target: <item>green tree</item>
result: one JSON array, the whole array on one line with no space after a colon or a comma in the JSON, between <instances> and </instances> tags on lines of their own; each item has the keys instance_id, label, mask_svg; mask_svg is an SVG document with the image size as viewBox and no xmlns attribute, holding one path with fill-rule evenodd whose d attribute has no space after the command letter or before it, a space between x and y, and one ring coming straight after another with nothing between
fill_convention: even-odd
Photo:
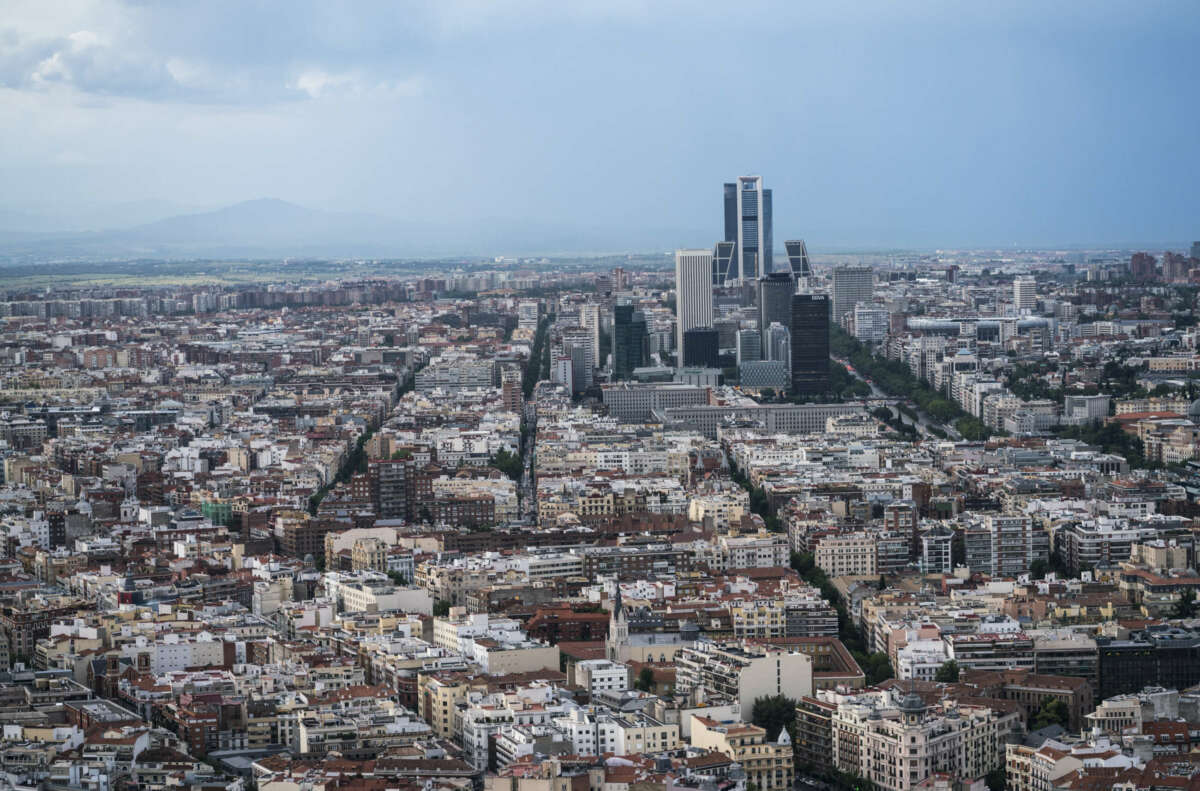
<instances>
[{"instance_id":1,"label":"green tree","mask_svg":"<svg viewBox=\"0 0 1200 791\"><path fill-rule=\"evenodd\" d=\"M519 480L523 471L523 463L519 454L513 453L506 449L502 449L490 458L490 465L498 469L508 477L513 480Z\"/></svg>"},{"instance_id":2,"label":"green tree","mask_svg":"<svg viewBox=\"0 0 1200 791\"><path fill-rule=\"evenodd\" d=\"M1181 591L1179 598L1172 607L1171 612L1171 617L1181 619L1195 618L1198 608L1195 591L1189 587Z\"/></svg>"},{"instance_id":3,"label":"green tree","mask_svg":"<svg viewBox=\"0 0 1200 791\"><path fill-rule=\"evenodd\" d=\"M1004 765L1002 765L988 773L985 777L985 783L989 791L1005 791L1007 785L1006 770Z\"/></svg>"},{"instance_id":4,"label":"green tree","mask_svg":"<svg viewBox=\"0 0 1200 791\"><path fill-rule=\"evenodd\" d=\"M943 663L936 672L934 680L938 682L949 683L953 683L958 681L960 676L960 669L958 663L952 659Z\"/></svg>"},{"instance_id":5,"label":"green tree","mask_svg":"<svg viewBox=\"0 0 1200 791\"><path fill-rule=\"evenodd\" d=\"M797 702L793 699L783 695L758 697L754 702L751 714L751 721L756 725L765 729L768 740L776 740L782 729L790 727L795 718Z\"/></svg>"},{"instance_id":6,"label":"green tree","mask_svg":"<svg viewBox=\"0 0 1200 791\"><path fill-rule=\"evenodd\" d=\"M1031 730L1038 730L1056 724L1065 729L1069 726L1070 717L1069 711L1063 701L1057 698L1047 698L1039 710L1031 720L1029 726Z\"/></svg>"},{"instance_id":7,"label":"green tree","mask_svg":"<svg viewBox=\"0 0 1200 791\"><path fill-rule=\"evenodd\" d=\"M643 667L640 671L637 678L634 683L634 689L647 692L654 690L655 680L653 669L649 667Z\"/></svg>"},{"instance_id":8,"label":"green tree","mask_svg":"<svg viewBox=\"0 0 1200 791\"><path fill-rule=\"evenodd\" d=\"M1030 568L1031 578L1037 580L1043 580L1050 568L1050 562L1040 558L1033 561Z\"/></svg>"},{"instance_id":9,"label":"green tree","mask_svg":"<svg viewBox=\"0 0 1200 791\"><path fill-rule=\"evenodd\" d=\"M435 617L444 617L448 616L450 608L450 604L448 601L439 599L434 603L432 612Z\"/></svg>"}]
</instances>

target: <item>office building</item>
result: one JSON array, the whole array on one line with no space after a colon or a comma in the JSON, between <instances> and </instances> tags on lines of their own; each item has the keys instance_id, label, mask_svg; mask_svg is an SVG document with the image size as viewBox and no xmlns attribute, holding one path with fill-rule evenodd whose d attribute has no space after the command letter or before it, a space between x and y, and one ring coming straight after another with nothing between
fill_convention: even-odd
<instances>
[{"instance_id":1,"label":"office building","mask_svg":"<svg viewBox=\"0 0 1200 791\"><path fill-rule=\"evenodd\" d=\"M871 302L873 294L873 269L865 266L842 266L833 270L833 297L832 304L834 320L841 326L846 327L848 316L858 302Z\"/></svg>"},{"instance_id":2,"label":"office building","mask_svg":"<svg viewBox=\"0 0 1200 791\"><path fill-rule=\"evenodd\" d=\"M811 266L805 242L801 240L787 240L785 245L790 271L794 279L806 288L809 284L812 276Z\"/></svg>"},{"instance_id":3,"label":"office building","mask_svg":"<svg viewBox=\"0 0 1200 791\"><path fill-rule=\"evenodd\" d=\"M614 306L613 333L613 380L631 380L634 369L645 366L648 360L647 347L647 333L646 322L641 312L636 312L632 304Z\"/></svg>"},{"instance_id":4,"label":"office building","mask_svg":"<svg viewBox=\"0 0 1200 791\"><path fill-rule=\"evenodd\" d=\"M1200 683L1200 633L1184 629L1160 626L1134 633L1127 639L1116 639L1103 636L1096 638L1099 660L1099 699L1137 692L1149 685L1181 690Z\"/></svg>"},{"instance_id":5,"label":"office building","mask_svg":"<svg viewBox=\"0 0 1200 791\"><path fill-rule=\"evenodd\" d=\"M762 338L757 329L744 329L737 332L737 364L740 366L747 362L762 361Z\"/></svg>"},{"instance_id":6,"label":"office building","mask_svg":"<svg viewBox=\"0 0 1200 791\"><path fill-rule=\"evenodd\" d=\"M734 264L734 260L736 245L736 241L719 241L715 245L713 253L713 286L724 286L726 281L730 279L730 271Z\"/></svg>"},{"instance_id":7,"label":"office building","mask_svg":"<svg viewBox=\"0 0 1200 791\"><path fill-rule=\"evenodd\" d=\"M796 282L790 272L777 272L762 277L758 282L759 328L765 344L767 330L773 322L785 325L790 323L791 309L791 298L796 292Z\"/></svg>"},{"instance_id":8,"label":"office building","mask_svg":"<svg viewBox=\"0 0 1200 791\"><path fill-rule=\"evenodd\" d=\"M863 406L855 404L758 404L751 406L734 406L718 404L704 404L692 406L670 407L655 411L654 418L672 429L684 429L699 432L710 438L716 438L719 428L731 421L759 422L768 433L799 434L823 433L826 429L828 418L852 414L863 414Z\"/></svg>"},{"instance_id":9,"label":"office building","mask_svg":"<svg viewBox=\"0 0 1200 791\"><path fill-rule=\"evenodd\" d=\"M790 333L789 327L791 323L790 316L782 323L772 323L766 330L766 343L764 347L764 359L774 361L781 361L790 369L791 360Z\"/></svg>"},{"instance_id":10,"label":"office building","mask_svg":"<svg viewBox=\"0 0 1200 791\"><path fill-rule=\"evenodd\" d=\"M711 328L713 324L713 292L711 278L712 250L677 250L675 256L676 310L676 347L678 358L682 364L683 336L687 330L697 327Z\"/></svg>"},{"instance_id":11,"label":"office building","mask_svg":"<svg viewBox=\"0 0 1200 791\"><path fill-rule=\"evenodd\" d=\"M889 326L889 312L884 308L860 303L853 308L854 323L854 335L860 341L866 343L880 343L886 340Z\"/></svg>"},{"instance_id":12,"label":"office building","mask_svg":"<svg viewBox=\"0 0 1200 791\"><path fill-rule=\"evenodd\" d=\"M650 420L654 411L674 407L702 405L708 402L708 388L671 383L637 384L628 382L604 386L602 390L602 400L610 415L624 421L645 421Z\"/></svg>"},{"instance_id":13,"label":"office building","mask_svg":"<svg viewBox=\"0 0 1200 791\"><path fill-rule=\"evenodd\" d=\"M536 329L539 323L541 316L541 303L536 300L522 300L518 305L518 327L525 329Z\"/></svg>"},{"instance_id":14,"label":"office building","mask_svg":"<svg viewBox=\"0 0 1200 791\"><path fill-rule=\"evenodd\" d=\"M594 302L580 306L579 322L581 326L587 329L592 349L592 359L595 367L603 367L607 361L600 359L600 342L602 306Z\"/></svg>"},{"instance_id":15,"label":"office building","mask_svg":"<svg viewBox=\"0 0 1200 791\"><path fill-rule=\"evenodd\" d=\"M590 344L568 344L565 349L569 355L571 366L571 378L570 385L573 394L581 393L589 389L594 383Z\"/></svg>"},{"instance_id":16,"label":"office building","mask_svg":"<svg viewBox=\"0 0 1200 791\"><path fill-rule=\"evenodd\" d=\"M1021 313L1034 310L1036 303L1036 280L1031 276L1018 276L1013 281L1013 303L1017 312Z\"/></svg>"},{"instance_id":17,"label":"office building","mask_svg":"<svg viewBox=\"0 0 1200 791\"><path fill-rule=\"evenodd\" d=\"M790 380L786 363L782 361L748 361L739 364L738 368L740 385L745 388L753 389L770 388L779 391L786 391L790 384Z\"/></svg>"},{"instance_id":18,"label":"office building","mask_svg":"<svg viewBox=\"0 0 1200 791\"><path fill-rule=\"evenodd\" d=\"M804 341L791 343L791 376L792 392L799 394L816 394L828 392L830 384L829 347L830 317L828 296L823 294L797 294L792 297L790 332L792 338Z\"/></svg>"},{"instance_id":19,"label":"office building","mask_svg":"<svg viewBox=\"0 0 1200 791\"><path fill-rule=\"evenodd\" d=\"M759 176L740 177L736 183L724 184L725 242L736 242L735 265L729 279L751 280L772 271L772 200L771 191L763 188L763 179Z\"/></svg>"},{"instance_id":20,"label":"office building","mask_svg":"<svg viewBox=\"0 0 1200 791\"><path fill-rule=\"evenodd\" d=\"M682 367L719 368L719 339L717 330L710 327L693 327L684 332L681 350L682 362Z\"/></svg>"}]
</instances>

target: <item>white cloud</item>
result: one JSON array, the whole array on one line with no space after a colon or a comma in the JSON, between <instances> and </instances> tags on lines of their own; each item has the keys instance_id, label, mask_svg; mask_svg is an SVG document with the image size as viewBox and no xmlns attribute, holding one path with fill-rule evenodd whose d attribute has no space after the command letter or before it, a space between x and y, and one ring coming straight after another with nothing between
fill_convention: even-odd
<instances>
[{"instance_id":1,"label":"white cloud","mask_svg":"<svg viewBox=\"0 0 1200 791\"><path fill-rule=\"evenodd\" d=\"M293 89L313 99L317 99L340 96L351 97L381 97L388 96L397 98L418 96L426 93L429 87L428 80L421 75L401 80L374 81L362 72L350 72L332 73L319 68L311 68L302 72L292 83Z\"/></svg>"}]
</instances>

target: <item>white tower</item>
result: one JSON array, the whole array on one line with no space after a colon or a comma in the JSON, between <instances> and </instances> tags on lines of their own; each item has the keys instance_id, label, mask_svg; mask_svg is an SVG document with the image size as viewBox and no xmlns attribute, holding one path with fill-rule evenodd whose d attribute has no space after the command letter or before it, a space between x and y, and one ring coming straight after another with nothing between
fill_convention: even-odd
<instances>
[{"instance_id":1,"label":"white tower","mask_svg":"<svg viewBox=\"0 0 1200 791\"><path fill-rule=\"evenodd\" d=\"M676 332L676 347L679 359L682 364L683 336L685 331L697 327L712 327L713 321L712 250L689 249L676 251L675 258L676 302L677 321Z\"/></svg>"}]
</instances>

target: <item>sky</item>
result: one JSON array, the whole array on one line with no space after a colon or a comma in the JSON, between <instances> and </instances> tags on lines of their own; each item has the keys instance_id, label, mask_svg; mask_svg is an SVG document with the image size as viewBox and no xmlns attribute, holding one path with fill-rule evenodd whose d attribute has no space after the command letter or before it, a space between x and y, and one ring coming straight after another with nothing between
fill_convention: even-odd
<instances>
[{"instance_id":1,"label":"sky","mask_svg":"<svg viewBox=\"0 0 1200 791\"><path fill-rule=\"evenodd\" d=\"M775 239L805 238L813 252L836 246L929 247L1186 242L1200 237L1200 4L1194 0L1013 2L674 2L670 0L440 0L421 2L58 0L4 0L0 21L0 211L31 224L112 227L168 214L270 196L321 210L371 213L409 223L431 223L465 239L483 227L586 229L624 250L633 238L673 246L710 246L722 231L721 183L759 173L774 192Z\"/></svg>"}]
</instances>

